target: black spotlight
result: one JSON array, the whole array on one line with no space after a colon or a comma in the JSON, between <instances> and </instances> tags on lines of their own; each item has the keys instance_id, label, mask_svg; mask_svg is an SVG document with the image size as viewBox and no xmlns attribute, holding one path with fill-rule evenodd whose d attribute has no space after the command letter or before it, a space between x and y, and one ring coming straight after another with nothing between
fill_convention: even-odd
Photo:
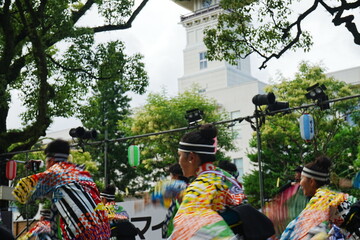
<instances>
[{"instance_id":1,"label":"black spotlight","mask_svg":"<svg viewBox=\"0 0 360 240\"><path fill-rule=\"evenodd\" d=\"M78 128L74 128L70 129L69 134L71 137L76 138L82 138L82 135L83 137L85 133L85 129L82 127L76 127Z\"/></svg>"},{"instance_id":2,"label":"black spotlight","mask_svg":"<svg viewBox=\"0 0 360 240\"><path fill-rule=\"evenodd\" d=\"M305 94L305 95L308 99L317 100L327 95L325 94L324 90L326 90L326 89L325 85L318 86L320 85L318 83L312 86L307 88L308 93Z\"/></svg>"},{"instance_id":3,"label":"black spotlight","mask_svg":"<svg viewBox=\"0 0 360 240\"><path fill-rule=\"evenodd\" d=\"M317 101L317 103L320 107L321 110L325 110L330 108L329 103L322 104L324 103L321 103L328 100L328 96L326 95L324 91L327 89L324 84L320 85L318 83L306 89L309 92L305 94L306 98L311 99L314 101Z\"/></svg>"},{"instance_id":4,"label":"black spotlight","mask_svg":"<svg viewBox=\"0 0 360 240\"><path fill-rule=\"evenodd\" d=\"M84 136L81 138L86 139L96 139L98 134L96 130L94 129L88 131L87 132L86 130Z\"/></svg>"},{"instance_id":5,"label":"black spotlight","mask_svg":"<svg viewBox=\"0 0 360 240\"><path fill-rule=\"evenodd\" d=\"M280 102L276 101L275 103L271 104L268 105L267 110L269 113L269 115L275 115L270 113L272 112L278 111L282 110L290 108L289 107L289 102ZM290 111L285 111L282 113L289 113L292 111L288 110Z\"/></svg>"},{"instance_id":6,"label":"black spotlight","mask_svg":"<svg viewBox=\"0 0 360 240\"><path fill-rule=\"evenodd\" d=\"M70 136L74 138L85 139L96 139L97 135L97 131L95 129L88 131L86 130L82 127L76 127L78 128L74 128L70 129L69 134Z\"/></svg>"},{"instance_id":7,"label":"black spotlight","mask_svg":"<svg viewBox=\"0 0 360 240\"><path fill-rule=\"evenodd\" d=\"M185 117L187 120L190 126L191 125L196 124L198 122L202 120L203 116L203 111L202 111L198 109L194 109L186 111Z\"/></svg>"},{"instance_id":8,"label":"black spotlight","mask_svg":"<svg viewBox=\"0 0 360 240\"><path fill-rule=\"evenodd\" d=\"M255 104L257 106L265 105L274 104L275 102L276 97L275 97L274 93L271 92L267 94L259 94L255 95L252 99L253 104Z\"/></svg>"}]
</instances>

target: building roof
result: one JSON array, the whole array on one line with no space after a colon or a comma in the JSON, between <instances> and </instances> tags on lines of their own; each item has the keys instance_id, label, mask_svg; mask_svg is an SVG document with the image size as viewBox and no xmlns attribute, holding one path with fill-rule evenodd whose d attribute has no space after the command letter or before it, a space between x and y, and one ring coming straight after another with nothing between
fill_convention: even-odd
<instances>
[{"instance_id":1,"label":"building roof","mask_svg":"<svg viewBox=\"0 0 360 240\"><path fill-rule=\"evenodd\" d=\"M194 5L194 0L171 0L180 6L188 10L193 11L195 10Z\"/></svg>"}]
</instances>

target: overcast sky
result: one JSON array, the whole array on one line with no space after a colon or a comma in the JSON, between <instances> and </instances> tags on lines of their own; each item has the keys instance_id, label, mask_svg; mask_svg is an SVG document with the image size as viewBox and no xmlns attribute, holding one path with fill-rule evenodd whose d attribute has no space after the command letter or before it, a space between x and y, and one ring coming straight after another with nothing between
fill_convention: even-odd
<instances>
[{"instance_id":1,"label":"overcast sky","mask_svg":"<svg viewBox=\"0 0 360 240\"><path fill-rule=\"evenodd\" d=\"M177 79L183 75L183 50L186 44L186 34L185 30L180 23L180 15L188 13L188 10L182 8L170 0L150 0L140 14L135 20L131 29L119 31L115 33L103 33L98 40L103 41L111 39L119 39L125 41L127 54L132 54L138 52L144 55L144 59L150 82L148 92L158 92L162 87L166 88L170 95L175 95L177 92ZM277 72L281 72L285 77L291 77L297 70L298 64L303 60L307 60L313 63L322 63L329 73L330 72L360 66L360 46L353 43L353 38L343 25L336 27L331 23L332 17L324 11L316 15L312 15L306 20L304 28L310 31L313 35L314 46L310 52L306 53L300 52L289 52L285 54L279 59L272 59L265 70L257 70L261 63L261 59L254 56L251 58L252 68L252 74L261 81L268 82L270 78L274 78ZM76 127L81 125L80 121L72 119L56 119L50 128L49 132L61 130L67 128ZM17 128L20 124L16 116L22 108L20 107L10 110L10 117L8 123L8 128ZM146 96L137 96L133 96L132 107L139 106L145 102ZM358 18L356 22L360 22Z\"/></svg>"}]
</instances>

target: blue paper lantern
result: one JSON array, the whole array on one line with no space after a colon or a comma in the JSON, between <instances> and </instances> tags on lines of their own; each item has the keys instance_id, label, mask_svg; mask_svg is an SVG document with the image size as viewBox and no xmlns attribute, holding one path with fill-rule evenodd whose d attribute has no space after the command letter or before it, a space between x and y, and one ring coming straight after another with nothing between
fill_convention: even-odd
<instances>
[{"instance_id":1,"label":"blue paper lantern","mask_svg":"<svg viewBox=\"0 0 360 240\"><path fill-rule=\"evenodd\" d=\"M302 139L306 140L304 141L309 141L312 139L313 139L315 131L314 128L314 120L312 116L310 114L306 113L300 117L300 130Z\"/></svg>"}]
</instances>

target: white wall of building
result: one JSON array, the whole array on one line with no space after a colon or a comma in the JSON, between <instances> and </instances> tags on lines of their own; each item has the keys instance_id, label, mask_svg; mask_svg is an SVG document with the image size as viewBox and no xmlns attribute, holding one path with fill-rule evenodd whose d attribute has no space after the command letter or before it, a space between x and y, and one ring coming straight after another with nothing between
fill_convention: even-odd
<instances>
[{"instance_id":1,"label":"white wall of building","mask_svg":"<svg viewBox=\"0 0 360 240\"><path fill-rule=\"evenodd\" d=\"M333 77L338 80L343 81L349 84L356 85L360 84L360 66L358 67L356 67L342 70L334 72L327 73L327 76L329 76Z\"/></svg>"},{"instance_id":2,"label":"white wall of building","mask_svg":"<svg viewBox=\"0 0 360 240\"><path fill-rule=\"evenodd\" d=\"M181 93L195 86L199 87L199 91L207 96L216 100L222 108L228 112L231 119L253 115L255 108L251 100L256 94L263 93L264 83L259 81L251 75L249 58L239 60L236 66L231 65L224 61L207 61L206 68L201 63L200 53L208 51L203 42L204 32L205 29L216 25L218 14L222 11L217 4L205 8L207 0L192 0L185 3L175 0L176 3L194 12L181 17L181 22L186 30L186 37L187 41L186 46L183 52L184 56L184 75L178 79L178 88ZM238 167L241 172L247 173L254 168L247 157L249 141L253 134L253 130L248 122L244 121L236 124L232 129L238 133L238 137L234 140L237 150L225 153L238 163ZM215 0L211 3L217 3Z\"/></svg>"}]
</instances>

